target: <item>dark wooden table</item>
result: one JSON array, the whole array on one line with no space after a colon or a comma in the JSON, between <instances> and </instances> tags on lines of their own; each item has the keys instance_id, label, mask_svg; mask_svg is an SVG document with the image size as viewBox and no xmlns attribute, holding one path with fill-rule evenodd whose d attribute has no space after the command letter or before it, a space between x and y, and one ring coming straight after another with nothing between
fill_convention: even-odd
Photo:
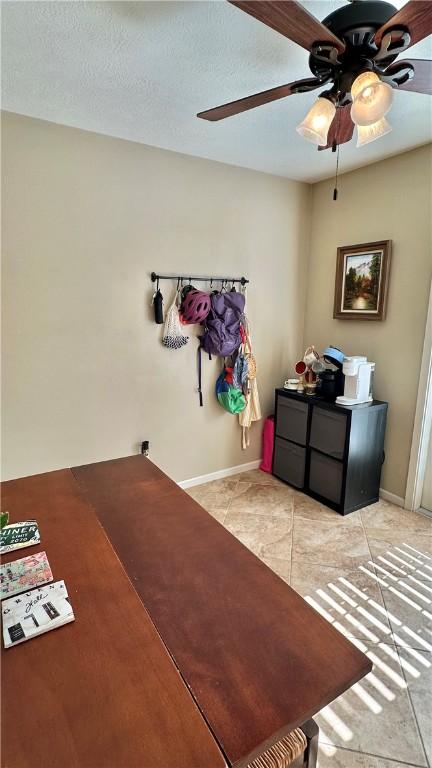
<instances>
[{"instance_id":1,"label":"dark wooden table","mask_svg":"<svg viewBox=\"0 0 432 768\"><path fill-rule=\"evenodd\" d=\"M40 528L42 545L6 554L4 562L46 549L55 580L65 579L76 618L75 622L2 652L2 765L8 768L183 768L223 768L225 762L218 747L90 506L79 492L76 480L68 470L2 483L2 508L10 511L11 521L36 518Z\"/></svg>"},{"instance_id":2,"label":"dark wooden table","mask_svg":"<svg viewBox=\"0 0 432 768\"><path fill-rule=\"evenodd\" d=\"M371 662L152 463L141 455L3 483L2 508L10 511L12 521L36 517L42 530L39 550L46 549L55 579L65 579L77 621L3 653L2 765L12 768L173 768L221 768L225 764L241 768L265 748L304 722L371 670ZM38 550L34 548L7 554L7 561Z\"/></svg>"},{"instance_id":3,"label":"dark wooden table","mask_svg":"<svg viewBox=\"0 0 432 768\"><path fill-rule=\"evenodd\" d=\"M229 764L238 768L245 765L264 748L306 721L371 670L371 662L317 613L297 594L146 458L137 456L72 469L82 493L92 505L126 571L225 755Z\"/></svg>"}]
</instances>

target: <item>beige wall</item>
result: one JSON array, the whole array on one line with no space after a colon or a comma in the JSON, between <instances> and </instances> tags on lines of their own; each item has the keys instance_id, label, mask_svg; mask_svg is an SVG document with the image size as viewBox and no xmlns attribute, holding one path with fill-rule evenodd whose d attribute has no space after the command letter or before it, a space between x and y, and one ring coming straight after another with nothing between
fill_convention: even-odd
<instances>
[{"instance_id":1,"label":"beige wall","mask_svg":"<svg viewBox=\"0 0 432 768\"><path fill-rule=\"evenodd\" d=\"M390 406L382 487L397 495L404 496L432 262L431 247L431 147L425 147L341 176L338 203L332 202L332 180L313 186L5 113L3 117L3 388L2 459L4 479L135 452L141 439L150 439L152 458L178 481L259 458L261 427L255 426L249 451L241 452L238 422L215 403L213 389L219 362L203 359L205 408L199 408L196 390L196 339L180 350L167 350L160 345L161 328L152 323L150 271L246 274L251 280L248 302L259 369L260 392L264 413L272 412L273 389L288 375L304 344L313 343L320 349L332 342L349 354L365 354L376 363L375 396L390 402ZM336 247L387 238L394 240L387 317L383 323L332 320ZM162 284L167 307L174 286Z\"/></svg>"},{"instance_id":2,"label":"beige wall","mask_svg":"<svg viewBox=\"0 0 432 768\"><path fill-rule=\"evenodd\" d=\"M160 343L161 329L150 320L150 271L247 275L251 281L248 304L259 369L260 390L264 413L272 410L273 390L301 350L311 188L301 183L8 114L3 120L3 475L4 479L136 452L140 439L150 439L151 457L175 479L181 480L256 459L260 453L260 427L255 425L250 451L242 453L237 419L216 405L213 390L219 363L203 359L205 408L199 408L196 390L196 340L181 350L166 350ZM167 305L171 297L172 284L162 284Z\"/></svg>"},{"instance_id":3,"label":"beige wall","mask_svg":"<svg viewBox=\"0 0 432 768\"><path fill-rule=\"evenodd\" d=\"M344 175L340 178L338 202L332 200L333 180L322 182L313 186L311 244L305 324L305 343L314 343L320 350L331 342L348 354L363 354L376 363L374 394L377 398L389 401L389 414L386 441L386 457L381 484L383 488L399 496L404 496L408 466L432 266L431 217L431 171L432 149L429 145ZM337 246L376 241L390 238L394 244L388 296L387 318L384 322L344 321L332 319L336 257Z\"/></svg>"}]
</instances>

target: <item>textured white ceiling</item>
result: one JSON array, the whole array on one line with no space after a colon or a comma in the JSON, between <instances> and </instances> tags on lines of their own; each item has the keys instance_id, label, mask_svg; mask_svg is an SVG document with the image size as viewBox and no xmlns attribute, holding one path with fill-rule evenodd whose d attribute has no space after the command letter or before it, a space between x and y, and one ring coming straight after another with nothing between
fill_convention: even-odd
<instances>
[{"instance_id":1,"label":"textured white ceiling","mask_svg":"<svg viewBox=\"0 0 432 768\"><path fill-rule=\"evenodd\" d=\"M4 109L67 125L310 182L333 174L335 157L329 152L321 152L298 136L295 129L316 97L316 92L293 96L215 124L195 118L197 111L309 75L307 51L222 0L174 2L56 2L8 0L2 3L2 105ZM390 135L357 150L354 141L341 147L341 170L349 170L432 140L432 96L395 91L395 102L389 117L394 129ZM345 3L341 0L304 1L305 7L320 19ZM412 58L432 58L431 38L409 49ZM399 8L405 1L392 0Z\"/></svg>"}]
</instances>

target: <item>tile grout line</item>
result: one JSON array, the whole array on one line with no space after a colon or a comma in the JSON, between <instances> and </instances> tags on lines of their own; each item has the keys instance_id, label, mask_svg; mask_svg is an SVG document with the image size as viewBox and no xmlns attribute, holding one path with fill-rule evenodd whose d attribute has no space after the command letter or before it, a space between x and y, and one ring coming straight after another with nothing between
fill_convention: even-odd
<instances>
[{"instance_id":1,"label":"tile grout line","mask_svg":"<svg viewBox=\"0 0 432 768\"><path fill-rule=\"evenodd\" d=\"M293 559L294 537L294 517L295 499L294 494L291 501L291 544L290 559L289 582L289 586L291 586L292 571Z\"/></svg>"},{"instance_id":2,"label":"tile grout line","mask_svg":"<svg viewBox=\"0 0 432 768\"><path fill-rule=\"evenodd\" d=\"M401 658L397 648L393 643L385 642L385 644L394 648L397 656L401 674L407 686L405 690L408 698L408 703L415 726L418 743L420 744L423 755L423 760L426 762L418 763L408 762L399 758L394 756L390 757L372 752L366 752L359 748L354 749L344 745L336 744L332 741L319 738L319 744L330 746L338 750L344 749L348 752L365 756L371 756L378 759L387 761L391 764L393 763L398 766L402 765L408 768L431 768L431 766L424 746L424 742L421 734L411 697L404 668L401 662ZM375 644L368 640L362 640L368 647L373 649ZM376 671L375 664L373 671ZM413 729L411 729L410 733L413 733Z\"/></svg>"},{"instance_id":3,"label":"tile grout line","mask_svg":"<svg viewBox=\"0 0 432 768\"><path fill-rule=\"evenodd\" d=\"M393 763L397 765L397 766L402 765L407 767L405 768L427 768L426 766L422 766L417 763L408 762L399 759L387 757L373 753L369 752L365 752L360 750L355 750L345 746L337 746L330 742L319 740L319 744L332 747L338 750L343 750L350 753L373 757L381 760L384 759L389 763Z\"/></svg>"},{"instance_id":4,"label":"tile grout line","mask_svg":"<svg viewBox=\"0 0 432 768\"><path fill-rule=\"evenodd\" d=\"M224 517L222 523L223 526L225 522L225 521L230 509L233 499L235 495L235 491L236 491L240 481L236 479L236 484L227 506Z\"/></svg>"},{"instance_id":5,"label":"tile grout line","mask_svg":"<svg viewBox=\"0 0 432 768\"><path fill-rule=\"evenodd\" d=\"M291 587L294 556L294 526L296 518L295 513L295 492L291 500L291 522L290 541L291 549L290 558L274 556L274 559L289 563L289 579L288 583ZM226 519L236 495L239 485L243 483L251 487L258 486L262 488L270 488L274 485L272 483L252 482L237 480L233 479L235 485L220 524L225 525ZM372 554L370 548L367 531L359 509L360 524L354 527L361 527L366 541L368 551L370 556L370 560L374 563ZM394 636L393 628L387 617L386 622L390 632L390 640L386 640L392 645L397 646ZM379 594L384 608L388 610L381 585L377 581L375 585L378 589ZM346 572L358 572L359 565L350 566L343 568L341 572L346 575ZM334 562L328 563L317 562L315 559L312 563L321 567L335 568ZM302 518L300 514L298 518L311 522L309 518ZM256 516L265 518L265 515L256 513ZM372 564L372 569L376 574L376 570ZM256 555L262 560L262 556ZM357 637L354 633L352 637Z\"/></svg>"},{"instance_id":6,"label":"tile grout line","mask_svg":"<svg viewBox=\"0 0 432 768\"><path fill-rule=\"evenodd\" d=\"M372 553L370 546L367 530L366 526L365 526L362 514L361 515L362 510L359 510L360 514L360 518L366 540L370 556L370 560L372 561L372 568L375 575L377 575L377 570L375 566L375 560ZM382 603L387 613L388 613L388 610L384 596L382 587L379 582L375 582L378 588ZM386 621L389 629L390 629L392 641L395 646L393 627L390 622L388 616L386 616Z\"/></svg>"},{"instance_id":7,"label":"tile grout line","mask_svg":"<svg viewBox=\"0 0 432 768\"><path fill-rule=\"evenodd\" d=\"M417 732L417 736L422 748L424 758L428 767L428 768L432 768L426 751L424 741L419 725L415 708L413 702L406 673L402 662L403 658L401 654L402 648L399 647L395 640L394 635L393 628L388 618L386 620L391 631L391 644L394 648L398 657L402 674L407 686L406 690L412 715L414 720ZM366 540L374 572L376 573L375 563L370 546L367 530L360 510L359 509L361 523ZM388 611L381 584L376 582L386 611ZM367 754L369 753L358 752L361 754ZM405 764L410 766L413 764Z\"/></svg>"},{"instance_id":8,"label":"tile grout line","mask_svg":"<svg viewBox=\"0 0 432 768\"><path fill-rule=\"evenodd\" d=\"M360 511L360 517L365 534L373 565L373 569L375 573L375 575L379 575L375 566L375 559L371 552L367 530L364 524L363 518ZM386 611L389 612L385 598L385 594L381 584L377 581L376 583L379 589L382 601ZM387 618L387 622L391 631L392 641L397 650L400 647L394 638L394 629L389 619ZM414 650L418 650L417 646L410 645L409 647L413 648ZM397 545L390 544L390 549ZM430 767L429 760L427 765ZM423 746L423 740L422 743Z\"/></svg>"},{"instance_id":9,"label":"tile grout line","mask_svg":"<svg viewBox=\"0 0 432 768\"><path fill-rule=\"evenodd\" d=\"M414 719L416 725L418 738L421 744L428 768L430 768L430 763L419 724L418 722L416 710L412 699L411 692L409 686L409 682L404 667L402 663L403 657L401 654L402 648L395 644L396 652L398 656L400 664L402 674L407 686L406 691L408 695L409 701Z\"/></svg>"},{"instance_id":10,"label":"tile grout line","mask_svg":"<svg viewBox=\"0 0 432 768\"><path fill-rule=\"evenodd\" d=\"M363 511L360 508L359 512L360 520L361 524L365 537L370 557L370 558L373 562L373 557L372 552L370 548L369 540L367 532L361 512ZM375 567L374 570L375 572Z\"/></svg>"},{"instance_id":11,"label":"tile grout line","mask_svg":"<svg viewBox=\"0 0 432 768\"><path fill-rule=\"evenodd\" d=\"M391 641L385 640L386 643L394 648L398 658L403 676L407 685L407 692L411 711L415 724L418 740L421 745L423 756L426 761L425 767L415 764L419 768L425 768L426 765L431 768L420 729L408 684L406 674L401 662L401 650L396 644L393 635L393 629L387 620L391 633ZM289 577L289 584L291 585L293 562L293 543L294 539L295 507L295 497L293 496L291 502L291 534L290 539L291 549L289 561L290 566ZM360 512L360 524L366 541L369 558L372 562L372 567L375 574L374 559L370 547L367 531L362 517ZM229 512L234 499L236 496L236 492L241 481L236 479L235 485L226 508L222 523L223 526ZM344 749L355 754L365 755L369 754L377 758L383 757L372 753L366 753L359 750L352 750L346 747L337 747L337 749ZM382 588L380 584L376 582L383 604L387 611ZM257 483L251 483L250 486L271 486L271 484ZM329 564L315 563L317 565L327 567L334 567L334 563ZM347 570L357 572L359 569L358 565ZM402 762L401 764L414 768L414 764ZM277 560L287 561L287 558L274 558ZM391 762L394 758L387 758ZM348 569L342 569L343 573ZM302 519L300 514L298 519ZM262 518L266 517L263 513Z\"/></svg>"}]
</instances>

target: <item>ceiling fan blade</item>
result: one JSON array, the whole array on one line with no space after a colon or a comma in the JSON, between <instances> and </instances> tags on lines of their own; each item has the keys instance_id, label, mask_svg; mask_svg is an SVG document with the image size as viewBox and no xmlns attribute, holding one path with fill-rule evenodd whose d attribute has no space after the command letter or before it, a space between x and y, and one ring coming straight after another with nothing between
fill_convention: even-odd
<instances>
[{"instance_id":1,"label":"ceiling fan blade","mask_svg":"<svg viewBox=\"0 0 432 768\"><path fill-rule=\"evenodd\" d=\"M414 66L414 74L413 78L398 86L397 90L405 90L432 95L432 60L414 59L408 59L395 63L400 66L405 64ZM386 70L385 74L391 74L392 66L391 64Z\"/></svg>"},{"instance_id":2,"label":"ceiling fan blade","mask_svg":"<svg viewBox=\"0 0 432 768\"><path fill-rule=\"evenodd\" d=\"M228 0L229 2L309 51L314 43L325 43L333 45L340 53L346 49L344 43L322 24L302 6L294 0Z\"/></svg>"},{"instance_id":3,"label":"ceiling fan blade","mask_svg":"<svg viewBox=\"0 0 432 768\"><path fill-rule=\"evenodd\" d=\"M336 140L337 145L345 143L351 140L354 129L354 124L351 118L351 104L349 104L338 108L335 116L331 124L328 134L328 138L326 146L319 146L317 150L323 150L331 148Z\"/></svg>"},{"instance_id":4,"label":"ceiling fan blade","mask_svg":"<svg viewBox=\"0 0 432 768\"><path fill-rule=\"evenodd\" d=\"M396 27L400 27L408 29L411 38L410 45L413 45L431 34L432 34L432 4L431 0L409 0L403 7L386 22L383 26L378 29L375 35L375 43L379 46L385 33L392 28Z\"/></svg>"},{"instance_id":5,"label":"ceiling fan blade","mask_svg":"<svg viewBox=\"0 0 432 768\"><path fill-rule=\"evenodd\" d=\"M307 84L307 91L324 84L322 80L316 79L316 86L311 85L313 79L310 78L272 88L232 102L198 113L196 117L211 121L217 121L274 101L288 96L301 90L302 84Z\"/></svg>"}]
</instances>

